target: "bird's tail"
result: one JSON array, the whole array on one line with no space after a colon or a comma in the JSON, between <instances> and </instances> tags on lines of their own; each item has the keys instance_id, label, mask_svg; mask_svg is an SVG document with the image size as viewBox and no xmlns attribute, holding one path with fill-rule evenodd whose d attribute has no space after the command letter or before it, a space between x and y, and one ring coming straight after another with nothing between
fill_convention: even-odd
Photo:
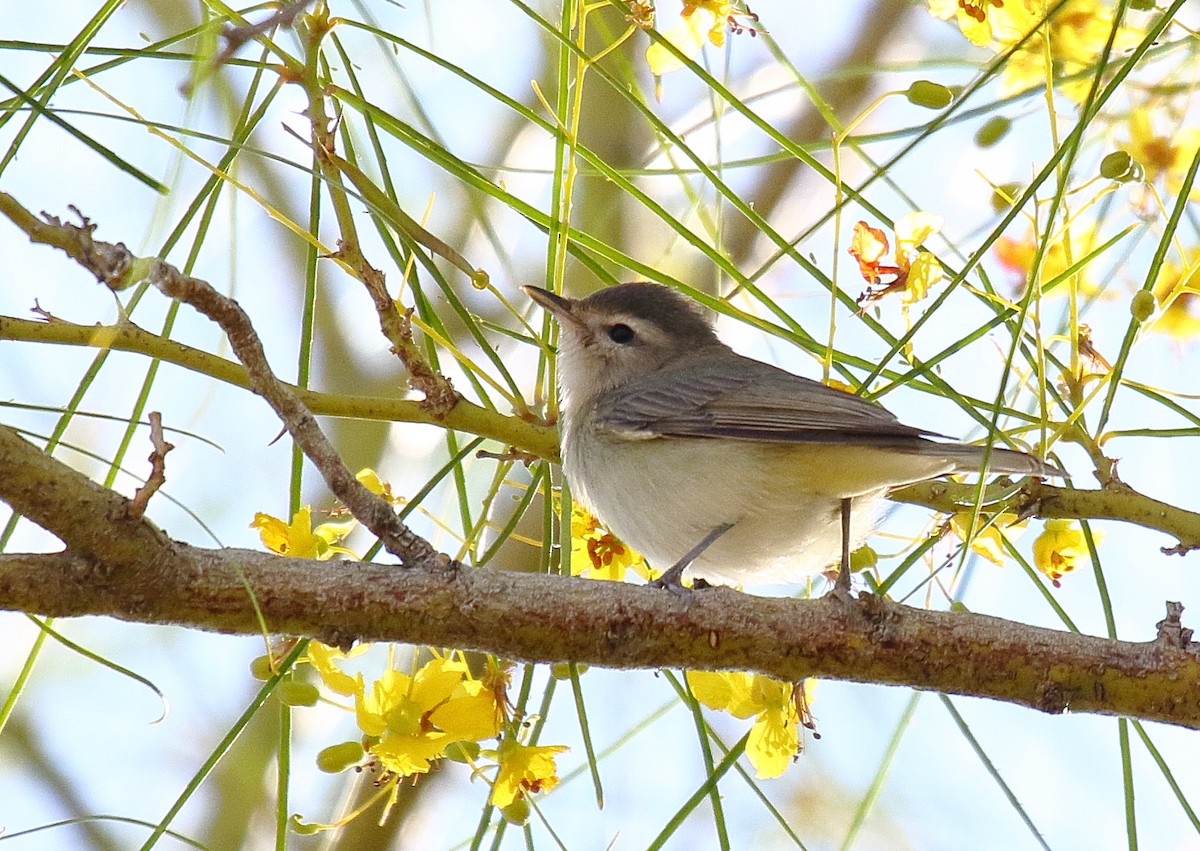
<instances>
[{"instance_id":1,"label":"bird's tail","mask_svg":"<svg viewBox=\"0 0 1200 851\"><path fill-rule=\"evenodd\" d=\"M987 457L987 472L994 474L1014 474L1026 476L1062 477L1066 474L1059 468L1024 452L993 447ZM938 447L946 450L946 456L957 464L959 472L979 472L984 462L985 448L976 446L951 444Z\"/></svg>"}]
</instances>

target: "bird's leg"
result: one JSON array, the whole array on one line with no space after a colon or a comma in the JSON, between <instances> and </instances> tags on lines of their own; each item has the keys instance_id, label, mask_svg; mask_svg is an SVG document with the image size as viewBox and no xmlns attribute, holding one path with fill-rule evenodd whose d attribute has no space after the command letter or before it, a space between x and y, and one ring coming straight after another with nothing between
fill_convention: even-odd
<instances>
[{"instance_id":1,"label":"bird's leg","mask_svg":"<svg viewBox=\"0 0 1200 851\"><path fill-rule=\"evenodd\" d=\"M848 598L851 590L850 547L851 527L850 522L851 498L842 498L840 506L841 528L841 537L842 545L840 566L834 588L834 593L839 597Z\"/></svg>"},{"instance_id":2,"label":"bird's leg","mask_svg":"<svg viewBox=\"0 0 1200 851\"><path fill-rule=\"evenodd\" d=\"M681 575L684 570L723 534L732 528L733 524L728 523L717 526L713 529L695 546L657 579L648 584L653 587L670 590L674 593L679 593L685 590L681 582Z\"/></svg>"}]
</instances>

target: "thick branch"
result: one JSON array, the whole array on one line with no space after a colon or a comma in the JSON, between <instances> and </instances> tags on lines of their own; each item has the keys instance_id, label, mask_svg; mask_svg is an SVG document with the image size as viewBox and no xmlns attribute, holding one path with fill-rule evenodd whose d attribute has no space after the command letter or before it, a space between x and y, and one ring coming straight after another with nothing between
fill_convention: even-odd
<instances>
[{"instance_id":1,"label":"thick branch","mask_svg":"<svg viewBox=\"0 0 1200 851\"><path fill-rule=\"evenodd\" d=\"M242 579L250 585L271 630L343 643L353 639L398 641L476 649L530 661L573 661L616 667L663 667L756 670L787 680L816 676L897 685L1005 700L1043 710L1123 714L1200 728L1200 657L1188 631L1164 629L1157 642L1134 644L1034 628L979 615L915 610L869 596L856 602L804 601L758 598L722 588L699 592L686 600L653 589L603 582L465 568L445 560L441 569L405 570L382 565L290 559L247 550L205 550L169 540L147 521L131 518L127 501L39 450L9 429L0 426L0 499L62 538L69 553L0 555L0 608L60 616L94 614L152 623L170 623L223 632L255 633L259 627Z\"/></svg>"},{"instance_id":2,"label":"thick branch","mask_svg":"<svg viewBox=\"0 0 1200 851\"><path fill-rule=\"evenodd\" d=\"M0 425L0 499L63 541L79 556L98 561L113 569L143 564L149 560L174 558L174 544L164 533L136 512L130 500L100 485L48 455L20 437L10 428Z\"/></svg>"},{"instance_id":3,"label":"thick branch","mask_svg":"<svg viewBox=\"0 0 1200 851\"><path fill-rule=\"evenodd\" d=\"M272 405L338 497L397 555L425 568L408 571L371 564L313 562L239 550L211 551L175 542L129 508L131 502L48 456L7 428L0 428L0 498L65 541L64 555L0 555L0 607L60 616L91 614L229 632L255 633L259 626L244 583L248 583L271 630L343 643L351 639L388 640L469 648L532 661L568 660L618 667L661 667L758 670L786 680L817 676L899 685L1006 700L1045 711L1126 714L1200 729L1200 652L1173 612L1153 643L1134 644L1028 627L984 616L911 610L872 596L849 602L761 599L718 588L685 599L634 586L463 568L408 531L386 504L357 485L293 390L273 377L248 319L235 302L159 260L136 258L122 246L92 241L91 227L32 222L0 192L0 208L37 240L60 246L114 290L143 279L218 321L247 369L247 383ZM1039 488L1024 495L1044 508L1055 504L1057 489Z\"/></svg>"},{"instance_id":4,"label":"thick branch","mask_svg":"<svg viewBox=\"0 0 1200 851\"><path fill-rule=\"evenodd\" d=\"M1197 644L1163 638L1145 643L1122 642L1026 626L983 615L916 610L869 596L854 602L758 598L721 587L696 593L689 602L655 589L616 583L476 569L404 570L382 565L292 559L246 550L211 551L177 544L177 561L112 572L70 555L0 555L0 607L57 616L100 615L234 633L255 633L259 629L241 577L253 588L269 628L283 633L315 636L334 644L356 639L461 647L534 662L571 661L620 668L674 668L756 670L790 682L810 676L895 685L1003 700L1047 712L1122 714L1200 729L1200 655Z\"/></svg>"}]
</instances>

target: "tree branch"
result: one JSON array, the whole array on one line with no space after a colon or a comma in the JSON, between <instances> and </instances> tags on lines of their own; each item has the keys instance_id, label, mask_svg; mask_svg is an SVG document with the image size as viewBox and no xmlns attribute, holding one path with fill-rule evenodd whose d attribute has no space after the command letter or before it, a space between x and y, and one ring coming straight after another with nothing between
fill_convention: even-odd
<instances>
[{"instance_id":1,"label":"tree branch","mask_svg":"<svg viewBox=\"0 0 1200 851\"><path fill-rule=\"evenodd\" d=\"M443 570L402 570L393 566L293 559L247 550L206 550L176 543L174 557L119 571L71 554L0 555L0 607L57 616L101 615L148 623L166 623L226 633L255 634L259 628L242 580L253 589L270 630L341 644L357 639L472 649L532 662L572 661L615 668L670 668L756 670L788 682L811 676L892 685L1001 700L1044 711L1126 715L1200 729L1200 644L1163 638L1143 643L1123 642L1027 626L983 615L918 610L867 595L853 602L759 598L725 588L707 589L685 601L656 589L610 582L456 567Z\"/></svg>"},{"instance_id":2,"label":"tree branch","mask_svg":"<svg viewBox=\"0 0 1200 851\"><path fill-rule=\"evenodd\" d=\"M338 458L311 415L323 413L434 424L496 439L549 460L558 460L557 430L520 417L491 412L461 398L444 414L444 392L426 380L421 389L443 400L432 408L419 402L335 396L302 390L273 376L248 318L234 301L218 294L208 283L185 275L159 259L135 257L123 244L95 241L86 218L82 226L61 223L52 216L41 222L11 196L0 191L0 210L35 242L58 246L112 289L122 289L144 279L168 295L188 302L222 325L240 359L252 361L249 368L149 333L126 321L114 326L81 326L60 320L40 322L0 316L0 339L19 339L103 347L146 353L259 393L269 402L338 497L373 532L378 522L390 527L391 508L361 487ZM1162 551L1181 555L1200 547L1200 514L1149 498L1120 483L1089 492L1028 481L1015 497L1017 511L1047 518L1121 520L1175 535L1177 544ZM951 514L974 506L976 486L936 480L894 490L890 498ZM1004 487L992 485L985 490L984 505L1010 498ZM357 515L354 500L369 506L375 517Z\"/></svg>"},{"instance_id":3,"label":"tree branch","mask_svg":"<svg viewBox=\"0 0 1200 851\"><path fill-rule=\"evenodd\" d=\"M1044 711L1124 714L1200 729L1200 650L1171 607L1155 641L1136 644L1030 627L980 615L916 610L868 595L856 601L765 599L719 588L684 598L623 584L464 568L406 529L387 503L360 487L324 437L298 394L273 376L248 318L236 303L160 260L134 257L123 245L96 242L86 219L81 226L39 222L0 192L0 209L36 240L61 247L113 290L143 279L218 321L245 366L245 382L271 404L335 493L412 571L380 565L290 559L246 550L207 550L171 540L124 499L43 452L0 425L0 499L59 537L68 547L66 553L0 555L0 607L57 616L92 614L235 633L258 632L249 586L271 630L343 644L355 639L463 647L531 661L572 661L609 666L757 670L788 681L814 676L896 685L1004 700ZM1031 484L1017 494L1043 513L1083 506L1145 525L1179 523L1181 545L1200 540L1189 525L1196 516L1156 503L1129 517L1118 512L1132 495L1118 491L1097 497ZM932 483L908 494L913 501L971 503L973 486Z\"/></svg>"},{"instance_id":4,"label":"tree branch","mask_svg":"<svg viewBox=\"0 0 1200 851\"><path fill-rule=\"evenodd\" d=\"M1161 549L1164 553L1181 555L1200 548L1200 514L1152 498L1121 483L1114 483L1099 489L1089 490L1059 487L1027 479L1018 489L998 484L985 485L983 505L987 507L1002 505L1004 510L1023 516L1035 516L1048 519L1096 519L1115 520L1161 531L1175 537L1179 544ZM902 487L888 495L893 500L927 507L944 514L954 514L974 507L978 484L935 480Z\"/></svg>"},{"instance_id":5,"label":"tree branch","mask_svg":"<svg viewBox=\"0 0 1200 851\"><path fill-rule=\"evenodd\" d=\"M443 558L429 568L405 570L394 566L287 558L248 550L207 550L171 540L146 520L132 517L127 500L39 450L6 427L0 429L0 498L68 544L65 554L0 554L0 608L60 616L98 615L231 633L257 633L258 622L246 588L251 588L269 629L345 645L353 640L395 641L478 650L532 662L569 661L623 668L671 667L754 670L791 682L811 676L896 685L1004 700L1044 711L1122 714L1200 729L1200 647L1174 616L1164 621L1157 640L1138 644L1036 628L981 615L917 610L869 595L849 602L760 598L721 588L697 592L685 600L653 589L608 582L467 568Z\"/></svg>"},{"instance_id":6,"label":"tree branch","mask_svg":"<svg viewBox=\"0 0 1200 851\"><path fill-rule=\"evenodd\" d=\"M388 421L430 424L492 439L550 459L557 458L558 446L557 429L540 424L532 420L487 409L460 397L448 413L434 412L418 401L320 392L287 384L289 388L311 412L317 415ZM249 376L245 367L227 359L152 333L127 320L111 325L84 325L58 319L48 322L0 315L0 339L99 348L138 353L174 364L233 386L250 389Z\"/></svg>"}]
</instances>

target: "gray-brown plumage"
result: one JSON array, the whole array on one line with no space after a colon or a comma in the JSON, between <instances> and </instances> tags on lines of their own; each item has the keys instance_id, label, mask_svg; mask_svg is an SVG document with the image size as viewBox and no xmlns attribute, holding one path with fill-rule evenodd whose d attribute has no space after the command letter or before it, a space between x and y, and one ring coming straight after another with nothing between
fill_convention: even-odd
<instances>
[{"instance_id":1,"label":"gray-brown plumage","mask_svg":"<svg viewBox=\"0 0 1200 851\"><path fill-rule=\"evenodd\" d=\"M879 500L890 488L958 471L979 471L984 448L935 440L936 433L902 424L882 406L737 354L721 342L694 302L667 288L651 284L623 284L575 301L529 286L524 290L560 322L560 391L563 398L563 466L573 493L616 533L661 569L672 565L718 527L730 527L698 556L689 571L710 581L747 582L792 579L830 567L840 551L839 509L844 498L853 503L851 538L857 543L871 530ZM1025 453L994 447L989 454L989 472L1056 476L1060 471Z\"/></svg>"}]
</instances>

